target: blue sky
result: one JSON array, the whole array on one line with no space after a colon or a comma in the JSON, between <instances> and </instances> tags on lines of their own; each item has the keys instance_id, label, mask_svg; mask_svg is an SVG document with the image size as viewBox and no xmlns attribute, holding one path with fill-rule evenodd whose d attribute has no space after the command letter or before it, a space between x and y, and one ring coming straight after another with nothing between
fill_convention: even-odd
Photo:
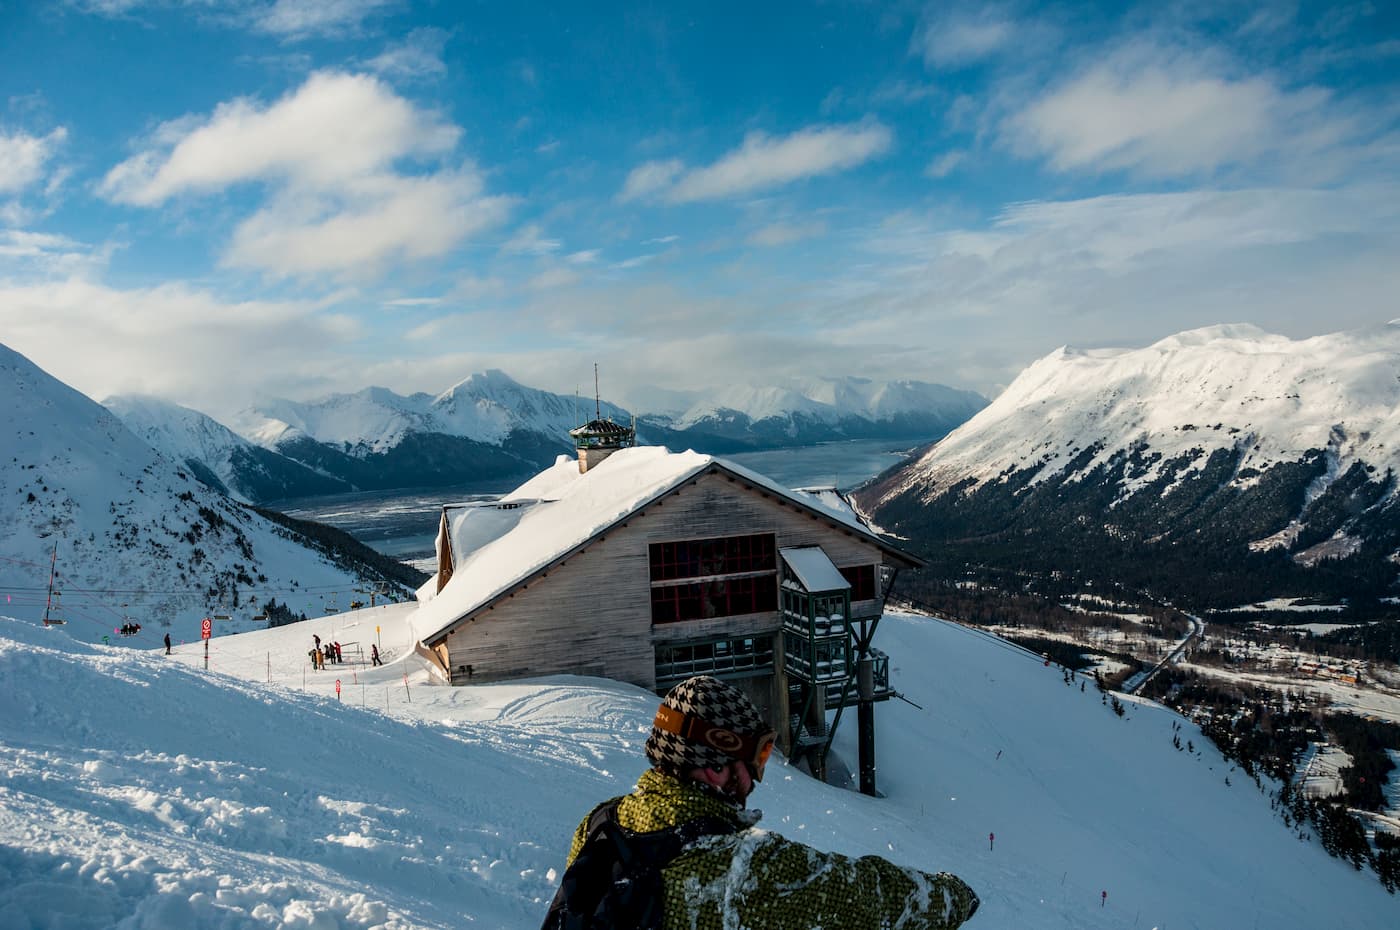
<instances>
[{"instance_id":1,"label":"blue sky","mask_svg":"<svg viewBox=\"0 0 1400 930\"><path fill-rule=\"evenodd\" d=\"M1026 364L1058 347L1140 346L1187 328L1242 321L1298 338L1400 318L1400 13L1393 4L675 4L408 3L383 0L93 0L35 5L0 2L0 339L87 394L155 393L226 418L260 392L303 399L373 385L437 392L486 367L563 394L587 385L598 361L609 397L645 409L648 386L692 390L821 374L920 379L996 394Z\"/></svg>"}]
</instances>

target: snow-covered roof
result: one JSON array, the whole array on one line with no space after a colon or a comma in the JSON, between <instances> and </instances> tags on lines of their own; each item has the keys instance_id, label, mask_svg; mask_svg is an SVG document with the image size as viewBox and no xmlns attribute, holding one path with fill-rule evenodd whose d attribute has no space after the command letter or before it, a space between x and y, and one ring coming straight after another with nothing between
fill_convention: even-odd
<instances>
[{"instance_id":1,"label":"snow-covered roof","mask_svg":"<svg viewBox=\"0 0 1400 930\"><path fill-rule=\"evenodd\" d=\"M807 592L828 592L848 589L850 585L819 546L781 548L780 553L787 566L796 576Z\"/></svg>"},{"instance_id":2,"label":"snow-covered roof","mask_svg":"<svg viewBox=\"0 0 1400 930\"><path fill-rule=\"evenodd\" d=\"M426 642L432 640L460 618L494 600L537 571L544 569L596 536L709 467L716 466L742 480L814 512L861 535L886 551L899 553L860 522L852 512L827 506L816 496L798 493L731 461L691 451L673 453L661 446L623 448L581 475L575 458L565 455L493 505L463 509L459 514L448 513L453 553L453 575L437 594L432 580L419 591L421 608L415 621Z\"/></svg>"}]
</instances>

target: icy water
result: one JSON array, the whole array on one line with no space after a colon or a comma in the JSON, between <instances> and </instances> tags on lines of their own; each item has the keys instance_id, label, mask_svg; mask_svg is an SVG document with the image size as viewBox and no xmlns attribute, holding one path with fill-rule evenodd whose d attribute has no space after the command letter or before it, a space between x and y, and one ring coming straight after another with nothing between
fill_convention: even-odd
<instances>
[{"instance_id":1,"label":"icy water","mask_svg":"<svg viewBox=\"0 0 1400 930\"><path fill-rule=\"evenodd\" d=\"M324 523L343 530L380 552L406 561L431 558L442 504L493 499L517 487L524 477L519 480L448 488L355 493L284 501L271 505L294 517ZM920 440L861 440L724 456L733 461L789 487L835 486L844 490L852 488L897 463L919 444Z\"/></svg>"}]
</instances>

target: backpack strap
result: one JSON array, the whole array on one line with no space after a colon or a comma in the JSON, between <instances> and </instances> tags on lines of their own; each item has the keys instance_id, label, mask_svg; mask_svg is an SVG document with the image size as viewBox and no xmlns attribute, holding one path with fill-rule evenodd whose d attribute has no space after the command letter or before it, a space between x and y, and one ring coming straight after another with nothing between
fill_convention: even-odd
<instances>
[{"instance_id":1,"label":"backpack strap","mask_svg":"<svg viewBox=\"0 0 1400 930\"><path fill-rule=\"evenodd\" d=\"M598 805L588 816L584 845L565 873L543 926L547 930L584 930L595 927L625 926L639 928L660 928L662 920L662 870L683 852L686 846L704 836L737 832L736 824L716 816L701 817L662 830L642 833L629 830L618 823L617 810L622 797Z\"/></svg>"}]
</instances>

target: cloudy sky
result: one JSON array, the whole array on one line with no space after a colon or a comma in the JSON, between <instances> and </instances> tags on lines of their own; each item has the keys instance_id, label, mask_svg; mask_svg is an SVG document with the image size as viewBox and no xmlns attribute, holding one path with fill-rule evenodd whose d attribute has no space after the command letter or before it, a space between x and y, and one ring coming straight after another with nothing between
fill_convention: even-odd
<instances>
[{"instance_id":1,"label":"cloudy sky","mask_svg":"<svg viewBox=\"0 0 1400 930\"><path fill-rule=\"evenodd\" d=\"M87 394L152 393L225 417L262 393L305 399L371 385L435 393L486 367L560 394L591 389L592 363L602 365L605 396L646 409L645 388L692 389L813 374L921 379L996 394L1023 366L1059 346L1140 346L1187 328L1242 321L1297 338L1400 318L1400 10L1394 3L947 4L943 3L452 3L399 0L84 0L36 4L0 1L0 340Z\"/></svg>"}]
</instances>

